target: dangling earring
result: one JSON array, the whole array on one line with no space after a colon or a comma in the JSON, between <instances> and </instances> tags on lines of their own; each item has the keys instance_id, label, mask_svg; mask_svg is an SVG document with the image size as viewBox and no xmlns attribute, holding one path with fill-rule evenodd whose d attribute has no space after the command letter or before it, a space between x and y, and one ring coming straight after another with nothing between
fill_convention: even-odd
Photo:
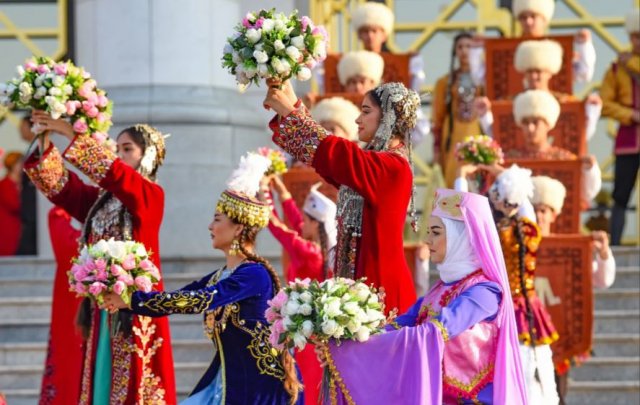
<instances>
[{"instance_id":1,"label":"dangling earring","mask_svg":"<svg viewBox=\"0 0 640 405\"><path fill-rule=\"evenodd\" d=\"M234 238L231 244L229 251L229 255L234 256L238 255L240 251L240 245L237 239Z\"/></svg>"}]
</instances>

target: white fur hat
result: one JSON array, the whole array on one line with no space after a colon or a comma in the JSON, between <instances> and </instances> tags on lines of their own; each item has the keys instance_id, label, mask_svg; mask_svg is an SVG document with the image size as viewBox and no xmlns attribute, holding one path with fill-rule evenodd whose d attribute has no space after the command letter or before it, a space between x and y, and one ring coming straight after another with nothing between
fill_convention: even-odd
<instances>
[{"instance_id":1,"label":"white fur hat","mask_svg":"<svg viewBox=\"0 0 640 405\"><path fill-rule=\"evenodd\" d=\"M394 15L390 8L383 4L375 2L366 2L356 8L352 14L352 25L355 31L357 31L364 26L380 26L388 36L392 33L394 24Z\"/></svg>"},{"instance_id":2,"label":"white fur hat","mask_svg":"<svg viewBox=\"0 0 640 405\"><path fill-rule=\"evenodd\" d=\"M547 22L550 22L552 18L554 12L555 6L554 0L513 0L512 7L513 15L517 18L522 12L529 11L539 14L543 16Z\"/></svg>"},{"instance_id":3,"label":"white fur hat","mask_svg":"<svg viewBox=\"0 0 640 405\"><path fill-rule=\"evenodd\" d=\"M640 32L640 8L633 8L627 15L625 21L625 25L626 31L630 34L636 32Z\"/></svg>"},{"instance_id":4,"label":"white fur hat","mask_svg":"<svg viewBox=\"0 0 640 405\"><path fill-rule=\"evenodd\" d=\"M566 188L561 182L553 178L546 176L533 176L532 180L534 187L534 192L531 201L532 205L543 204L552 208L557 215L561 212L566 194Z\"/></svg>"},{"instance_id":5,"label":"white fur hat","mask_svg":"<svg viewBox=\"0 0 640 405\"><path fill-rule=\"evenodd\" d=\"M537 69L550 71L553 74L557 74L560 70L562 66L563 50L558 42L551 40L528 40L519 44L516 50L514 58L514 65L516 70L522 73L530 69Z\"/></svg>"},{"instance_id":6,"label":"white fur hat","mask_svg":"<svg viewBox=\"0 0 640 405\"><path fill-rule=\"evenodd\" d=\"M311 111L312 116L317 122L330 121L334 122L344 129L351 141L358 141L358 126L355 121L360 114L360 109L350 101L340 97L332 97L321 101L315 105Z\"/></svg>"},{"instance_id":7,"label":"white fur hat","mask_svg":"<svg viewBox=\"0 0 640 405\"><path fill-rule=\"evenodd\" d=\"M520 206L533 195L533 184L531 180L532 170L520 167L516 164L513 164L507 169L500 173L490 188L490 192L497 192L499 198L513 205Z\"/></svg>"},{"instance_id":8,"label":"white fur hat","mask_svg":"<svg viewBox=\"0 0 640 405\"><path fill-rule=\"evenodd\" d=\"M550 92L542 90L527 90L517 95L513 104L513 112L516 123L519 125L524 117L541 117L545 119L551 129L556 125L560 112L560 106L557 100Z\"/></svg>"},{"instance_id":9,"label":"white fur hat","mask_svg":"<svg viewBox=\"0 0 640 405\"><path fill-rule=\"evenodd\" d=\"M328 239L328 249L333 248L336 244L337 235L336 214L337 207L334 202L319 191L317 190L323 183L316 183L311 189L306 199L303 207L303 211L317 221L322 222Z\"/></svg>"},{"instance_id":10,"label":"white fur hat","mask_svg":"<svg viewBox=\"0 0 640 405\"><path fill-rule=\"evenodd\" d=\"M364 50L359 51L353 51L344 54L338 63L337 68L340 82L343 86L347 84L348 79L356 75L364 76L373 80L375 85L378 85L381 81L384 69L384 59L377 53Z\"/></svg>"}]
</instances>

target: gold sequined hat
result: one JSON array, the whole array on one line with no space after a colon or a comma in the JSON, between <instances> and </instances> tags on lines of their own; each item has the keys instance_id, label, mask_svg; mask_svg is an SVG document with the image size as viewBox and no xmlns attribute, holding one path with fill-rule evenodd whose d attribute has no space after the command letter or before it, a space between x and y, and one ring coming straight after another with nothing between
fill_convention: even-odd
<instances>
[{"instance_id":1,"label":"gold sequined hat","mask_svg":"<svg viewBox=\"0 0 640 405\"><path fill-rule=\"evenodd\" d=\"M248 153L241 158L239 166L232 174L227 183L227 189L222 192L217 204L216 211L226 215L241 224L253 227L263 228L268 225L270 212L269 204L259 201L256 197L261 179L272 163L269 158L253 153Z\"/></svg>"}]
</instances>

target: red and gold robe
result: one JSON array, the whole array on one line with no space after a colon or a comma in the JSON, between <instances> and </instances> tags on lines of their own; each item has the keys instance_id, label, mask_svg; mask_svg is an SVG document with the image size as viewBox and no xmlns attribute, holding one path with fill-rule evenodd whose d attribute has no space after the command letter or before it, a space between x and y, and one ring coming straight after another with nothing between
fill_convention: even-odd
<instances>
[{"instance_id":1,"label":"red and gold robe","mask_svg":"<svg viewBox=\"0 0 640 405\"><path fill-rule=\"evenodd\" d=\"M328 182L336 187L348 186L364 198L361 233L356 252L356 278L367 277L367 282L377 287L383 287L386 293L385 302L387 311L397 307L402 314L416 301L416 295L413 280L404 256L403 231L412 189L412 171L407 159L401 154L395 151L376 152L363 150L354 142L331 135L310 116L306 110L300 109L279 120L277 116L269 123L273 133L273 141L298 160L313 167Z\"/></svg>"},{"instance_id":2,"label":"red and gold robe","mask_svg":"<svg viewBox=\"0 0 640 405\"><path fill-rule=\"evenodd\" d=\"M131 239L144 244L147 250L153 252L151 260L160 268L159 241L159 232L164 210L164 191L159 185L147 179L122 161L111 151L88 136L77 136L62 155L52 144L40 157L31 155L25 163L25 170L33 182L50 201L62 207L71 215L82 223L88 222L86 239L88 243L94 243L101 239ZM111 338L112 362L111 367L112 379L110 393L110 405L135 403L176 404L175 381L168 318L152 318L134 315L131 335L127 337L121 331ZM79 404L91 404L93 397L95 357L100 329L100 313L98 308L92 305L91 327L85 345L80 397ZM95 182L99 187L85 184L76 174L67 170L63 163L63 157ZM92 209L95 203L106 191L113 194L100 209ZM164 290L162 281L154 287L159 290ZM129 218L129 226L123 225L123 218Z\"/></svg>"}]
</instances>

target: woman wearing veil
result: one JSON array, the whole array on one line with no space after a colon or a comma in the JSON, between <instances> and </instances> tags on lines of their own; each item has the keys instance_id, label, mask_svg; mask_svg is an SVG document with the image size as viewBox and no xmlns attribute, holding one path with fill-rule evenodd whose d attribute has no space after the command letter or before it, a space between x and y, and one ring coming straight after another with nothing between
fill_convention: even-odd
<instances>
[{"instance_id":1,"label":"woman wearing veil","mask_svg":"<svg viewBox=\"0 0 640 405\"><path fill-rule=\"evenodd\" d=\"M412 278L404 257L403 230L409 202L413 216L411 152L410 132L416 126L416 112L420 103L417 93L404 87L401 83L388 83L377 87L366 94L362 103L362 114L357 118L359 140L367 145L362 149L354 142L329 134L320 124L313 120L293 91L290 82L279 83L271 81L264 105L279 114L270 121L274 142L298 160L313 167L328 182L339 188L337 207L338 232L334 270L337 276L353 278L367 277L367 282L384 288L386 308L404 311L415 301L415 291Z\"/></svg>"},{"instance_id":2,"label":"woman wearing veil","mask_svg":"<svg viewBox=\"0 0 640 405\"><path fill-rule=\"evenodd\" d=\"M365 343L347 342L340 345L330 344L324 356L331 375L326 402L354 404L402 403L413 404L526 404L526 393L519 352L513 306L503 256L487 198L476 194L440 189L436 195L426 242L431 252L431 260L437 264L440 280L425 296L387 327L387 332L373 337Z\"/></svg>"}]
</instances>

